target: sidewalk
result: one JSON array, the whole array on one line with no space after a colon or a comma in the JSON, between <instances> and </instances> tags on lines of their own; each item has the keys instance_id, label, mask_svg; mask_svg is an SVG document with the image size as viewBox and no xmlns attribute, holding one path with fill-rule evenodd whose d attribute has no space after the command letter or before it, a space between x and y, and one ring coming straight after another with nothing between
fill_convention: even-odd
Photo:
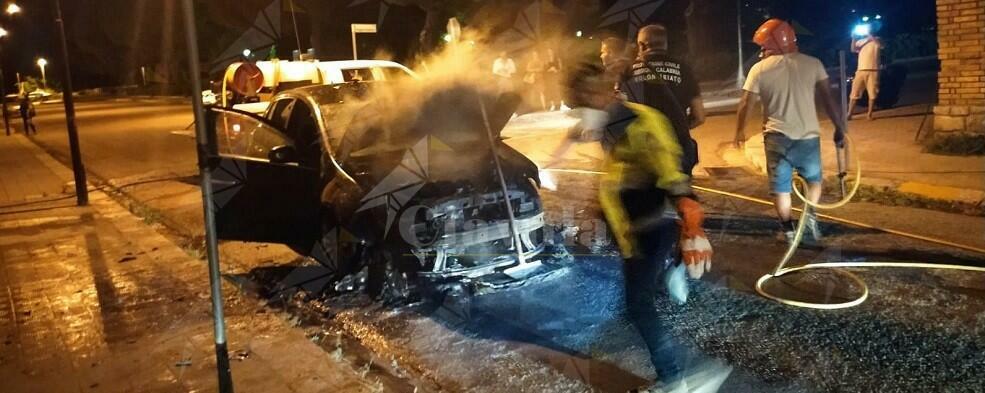
<instances>
[{"instance_id":1,"label":"sidewalk","mask_svg":"<svg viewBox=\"0 0 985 393\"><path fill-rule=\"evenodd\" d=\"M985 156L948 156L932 154L922 152L922 145L914 139L924 117L925 104L877 112L873 121L864 120L862 115L849 122L849 134L854 142L851 152L853 156L857 154L861 162L863 183L871 186L886 187L902 192L929 198L962 202L970 204L985 204ZM827 121L822 127L822 156L826 177L837 174L836 152L832 140L832 129ZM744 149L744 155L754 168L765 174L766 164L762 133L749 137Z\"/></svg>"},{"instance_id":2,"label":"sidewalk","mask_svg":"<svg viewBox=\"0 0 985 393\"><path fill-rule=\"evenodd\" d=\"M921 152L922 144L913 141L926 109L926 104L877 112L875 121L853 120L849 123L849 132L856 145L851 154L857 154L861 161L863 184L891 189L930 198L976 204L985 203L985 156L964 157L936 155ZM691 131L698 144L700 161L694 172L697 178L714 176L717 168L748 167L765 175L765 157L762 134L757 132L756 124L761 124L760 115L752 109L746 130L747 142L743 151L733 147L736 118L734 114L710 116L705 124ZM508 144L524 144L523 151L529 158L541 164L551 161L551 154L568 128L576 124L577 120L561 112L543 112L523 115L512 120L502 132ZM597 144L580 144L567 154L569 167L580 169L596 169L603 156ZM837 175L837 163L832 138L833 127L826 119L822 124L822 154L825 176Z\"/></svg>"},{"instance_id":3,"label":"sidewalk","mask_svg":"<svg viewBox=\"0 0 985 393\"><path fill-rule=\"evenodd\" d=\"M34 144L21 134L15 134L11 136L0 136L0 182L0 205L7 205L67 196L64 192L74 192L73 188L64 186L73 180L72 172L33 145Z\"/></svg>"},{"instance_id":4,"label":"sidewalk","mask_svg":"<svg viewBox=\"0 0 985 393\"><path fill-rule=\"evenodd\" d=\"M191 256L100 191L90 192L90 207L75 207L73 198L23 203L38 193L57 193L72 174L67 168L50 165L49 158L23 136L0 137L0 158L17 162L22 172L7 170L0 172L0 185L5 192L0 210L0 378L6 392L155 392L216 391L215 359L206 263ZM237 392L375 392L381 388L374 382L361 377L358 370L345 360L336 360L306 337L303 331L251 298L242 296L235 287L225 283L224 288L232 371Z\"/></svg>"}]
</instances>

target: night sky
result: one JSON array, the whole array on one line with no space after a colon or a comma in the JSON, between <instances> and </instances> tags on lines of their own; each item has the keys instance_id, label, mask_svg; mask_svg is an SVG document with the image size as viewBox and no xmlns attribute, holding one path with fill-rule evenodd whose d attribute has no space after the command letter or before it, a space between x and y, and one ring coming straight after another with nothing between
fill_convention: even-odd
<instances>
[{"instance_id":1,"label":"night sky","mask_svg":"<svg viewBox=\"0 0 985 393\"><path fill-rule=\"evenodd\" d=\"M74 84L79 88L135 83L140 64L175 63L174 71L179 73L183 61L179 56L183 50L178 2L153 0L62 0L70 49ZM899 33L932 32L935 27L935 1L928 0L744 0L748 7L745 28L750 34L757 24L756 15L764 13L749 10L766 10L769 15L796 20L819 37L846 37L853 23L863 14L881 14L885 23L882 36L893 36ZM0 23L10 34L3 41L3 69L7 88L12 90L16 72L36 76L40 74L35 60L43 56L49 60L48 72L49 80L57 84L60 80L52 0L19 0L23 13L12 17L3 13ZM256 10L263 8L268 0L213 0L198 2L198 10L201 28L200 45L207 51L235 37L241 29L251 21ZM695 0L695 7L721 7L721 17L734 20L735 1L730 0ZM823 41L818 45L840 45L835 38L829 43ZM601 1L600 7L606 7L611 1Z\"/></svg>"}]
</instances>

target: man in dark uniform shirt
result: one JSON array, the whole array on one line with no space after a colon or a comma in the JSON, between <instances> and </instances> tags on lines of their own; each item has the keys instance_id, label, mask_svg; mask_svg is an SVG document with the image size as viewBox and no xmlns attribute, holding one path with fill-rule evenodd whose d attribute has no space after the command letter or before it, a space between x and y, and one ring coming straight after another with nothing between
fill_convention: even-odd
<instances>
[{"instance_id":1,"label":"man in dark uniform shirt","mask_svg":"<svg viewBox=\"0 0 985 393\"><path fill-rule=\"evenodd\" d=\"M638 56L634 63L621 78L620 88L626 95L629 101L643 104L657 109L666 115L673 125L685 155L685 173L690 175L694 165L698 163L697 145L690 134L690 129L700 126L705 120L705 113L697 80L689 65L667 55L668 42L666 29L660 25L649 25L640 29L637 36Z\"/></svg>"}]
</instances>

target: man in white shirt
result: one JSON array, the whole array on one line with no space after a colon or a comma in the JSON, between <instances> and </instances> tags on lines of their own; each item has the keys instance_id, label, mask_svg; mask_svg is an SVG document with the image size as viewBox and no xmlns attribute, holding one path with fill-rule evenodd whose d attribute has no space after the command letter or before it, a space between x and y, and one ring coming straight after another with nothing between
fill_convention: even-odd
<instances>
[{"instance_id":1,"label":"man in white shirt","mask_svg":"<svg viewBox=\"0 0 985 393\"><path fill-rule=\"evenodd\" d=\"M808 182L807 198L816 203L819 199L822 191L822 180L820 150L820 128L815 105L815 92L820 93L823 107L836 126L835 143L840 146L844 137L844 123L836 107L828 85L828 76L821 62L816 58L799 53L793 28L788 23L772 18L756 31L753 41L762 47L765 57L751 69L744 86L744 91L739 106L735 142L737 147L741 147L745 141L744 128L751 95L758 95L763 105L765 122L764 133L768 173L783 234L787 241L792 241L795 226L791 217L791 192L793 169ZM805 215L809 233L816 242L821 236L814 214Z\"/></svg>"},{"instance_id":2,"label":"man in white shirt","mask_svg":"<svg viewBox=\"0 0 985 393\"><path fill-rule=\"evenodd\" d=\"M857 70L853 80L849 110L849 120L858 100L861 99L863 91L867 92L869 101L867 116L867 120L872 120L875 103L878 93L879 74L880 64L880 52L882 48L882 43L878 38L868 33L865 37L858 39L853 38L852 47L852 51L859 54Z\"/></svg>"},{"instance_id":3,"label":"man in white shirt","mask_svg":"<svg viewBox=\"0 0 985 393\"><path fill-rule=\"evenodd\" d=\"M492 71L497 78L497 83L500 94L513 91L513 76L517 71L515 63L512 59L508 57L506 51L500 52L499 57L494 60Z\"/></svg>"}]
</instances>

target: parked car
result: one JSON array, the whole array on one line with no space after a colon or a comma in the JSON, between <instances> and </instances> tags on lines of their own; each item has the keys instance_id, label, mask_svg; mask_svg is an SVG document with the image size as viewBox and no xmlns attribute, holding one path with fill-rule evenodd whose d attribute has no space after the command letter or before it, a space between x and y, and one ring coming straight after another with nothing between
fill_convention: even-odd
<instances>
[{"instance_id":1,"label":"parked car","mask_svg":"<svg viewBox=\"0 0 985 393\"><path fill-rule=\"evenodd\" d=\"M324 265L332 281L368 268L367 289L371 295L410 296L417 284L431 284L494 275L519 263L503 194L482 112L485 108L505 180L525 260L536 259L546 246L537 165L501 141L498 135L520 101L516 95L488 97L468 87L453 86L424 98L413 97L422 103L409 109L405 100L367 99L371 92L389 88L389 81L345 83L298 88L275 95L263 116L223 107L210 107L208 119L218 233L221 239L282 243Z\"/></svg>"}]
</instances>

